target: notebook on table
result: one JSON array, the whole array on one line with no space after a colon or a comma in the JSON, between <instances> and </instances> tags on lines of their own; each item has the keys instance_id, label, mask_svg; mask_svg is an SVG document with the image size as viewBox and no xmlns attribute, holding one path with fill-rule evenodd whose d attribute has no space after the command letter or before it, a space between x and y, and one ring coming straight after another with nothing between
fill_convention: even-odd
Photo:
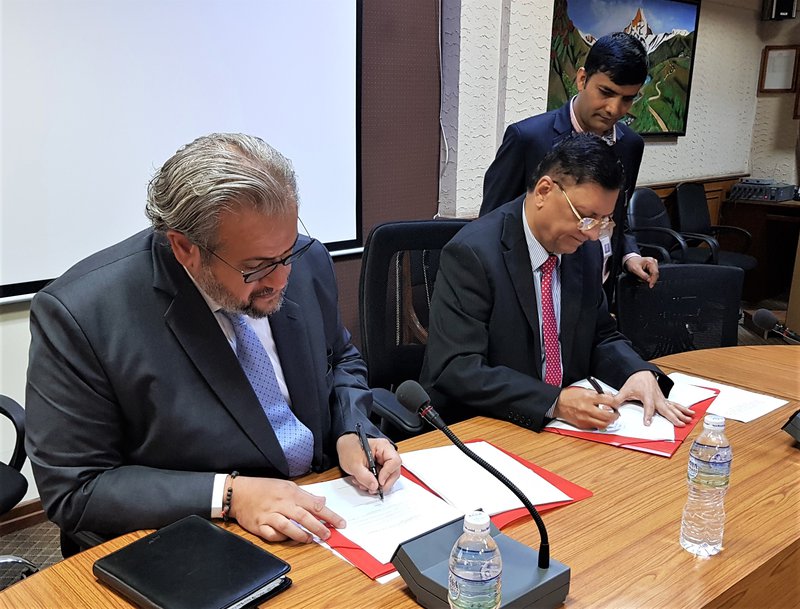
<instances>
[{"instance_id":1,"label":"notebook on table","mask_svg":"<svg viewBox=\"0 0 800 609\"><path fill-rule=\"evenodd\" d=\"M292 581L286 575L290 569L289 564L255 544L198 516L188 516L146 536L96 561L93 565L93 572L97 579L132 602L147 609L239 609L259 603L289 587Z\"/></svg>"}]
</instances>

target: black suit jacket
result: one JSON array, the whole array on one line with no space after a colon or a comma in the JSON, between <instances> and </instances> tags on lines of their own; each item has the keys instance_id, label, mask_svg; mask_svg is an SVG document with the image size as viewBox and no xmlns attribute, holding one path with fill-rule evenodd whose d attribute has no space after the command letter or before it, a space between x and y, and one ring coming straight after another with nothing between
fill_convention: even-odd
<instances>
[{"instance_id":1,"label":"black suit jacket","mask_svg":"<svg viewBox=\"0 0 800 609\"><path fill-rule=\"evenodd\" d=\"M565 137L573 132L570 116L570 101L560 108L510 125L506 130L503 141L494 160L484 176L483 199L480 211L481 216L525 193L528 181L535 172L540 162L549 151ZM625 172L625 189L620 195L613 216L616 226L612 235L613 263L610 277L615 278L621 270L621 259L629 253L640 253L635 238L627 226L627 202L635 189L644 147L642 137L622 123L617 123L618 139L613 148L622 162Z\"/></svg>"},{"instance_id":2,"label":"black suit jacket","mask_svg":"<svg viewBox=\"0 0 800 609\"><path fill-rule=\"evenodd\" d=\"M466 226L443 248L430 313L429 335L421 380L445 420L449 422L480 414L510 421L538 431L546 424L545 415L557 398L561 388L543 383L541 371L542 352L533 275L522 223L524 195ZM560 336L564 386L592 375L620 388L632 373L642 370L660 371L636 354L628 340L617 331L615 322L608 312L601 281L602 256L598 242L586 242L575 253L561 256L561 303ZM666 396L673 383L662 374L659 383Z\"/></svg>"},{"instance_id":3,"label":"black suit jacket","mask_svg":"<svg viewBox=\"0 0 800 609\"><path fill-rule=\"evenodd\" d=\"M109 536L136 529L160 527L190 513L209 517L214 474L238 470L244 474L285 477L289 469L276 437L236 357L210 309L163 237L146 230L81 262L36 295L31 306L31 342L27 392L27 449L47 516L67 532L86 530ZM365 417L373 401L366 384L365 366L340 320L333 267L325 247L317 243L293 267L282 309L270 318L272 330L295 413L315 435L313 468L319 471L336 464L336 439L361 421L372 435L380 435Z\"/></svg>"}]
</instances>

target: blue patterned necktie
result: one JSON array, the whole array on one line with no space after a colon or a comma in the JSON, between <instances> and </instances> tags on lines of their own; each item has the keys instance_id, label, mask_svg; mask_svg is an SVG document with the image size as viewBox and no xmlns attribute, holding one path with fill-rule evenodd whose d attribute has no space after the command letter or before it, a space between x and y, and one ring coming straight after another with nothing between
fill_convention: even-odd
<instances>
[{"instance_id":1,"label":"blue patterned necktie","mask_svg":"<svg viewBox=\"0 0 800 609\"><path fill-rule=\"evenodd\" d=\"M285 454L288 464L290 477L298 476L309 471L313 457L314 443L313 433L294 415L280 389L271 360L257 335L247 322L243 315L223 312L231 322L236 336L236 353L243 370L255 392Z\"/></svg>"}]
</instances>

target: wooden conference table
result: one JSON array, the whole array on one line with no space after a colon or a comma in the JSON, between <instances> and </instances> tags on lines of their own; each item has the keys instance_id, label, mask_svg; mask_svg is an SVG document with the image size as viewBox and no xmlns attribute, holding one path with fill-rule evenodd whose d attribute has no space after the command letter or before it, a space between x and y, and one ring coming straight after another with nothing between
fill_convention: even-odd
<instances>
[{"instance_id":1,"label":"wooden conference table","mask_svg":"<svg viewBox=\"0 0 800 609\"><path fill-rule=\"evenodd\" d=\"M800 606L800 453L781 426L800 405L800 347L769 346L717 349L675 355L656 360L666 372L678 370L790 399L789 404L750 423L728 422L727 430L734 452L731 486L726 501L727 516L723 551L713 558L699 559L682 550L678 541L682 508L686 497L685 474L689 448L687 440L670 459L548 433L537 434L505 422L480 417L452 426L463 439L484 438L593 491L591 498L543 514L551 541L551 555L571 568L571 585L565 608L786 608ZM263 545L291 563L294 586L263 606L284 608L321 607L405 608L418 606L400 578L381 586L319 546L280 543ZM0 608L110 607L127 608L132 606L97 582L90 571L93 561L141 536L146 532L131 533L56 564L0 593ZM539 546L534 522L527 518L503 530L523 543ZM446 438L436 431L401 442L401 452L447 444ZM338 476L337 470L304 478L302 482L320 481ZM263 543L233 524L231 529L252 540ZM689 437L689 442L699 433L699 425Z\"/></svg>"}]
</instances>

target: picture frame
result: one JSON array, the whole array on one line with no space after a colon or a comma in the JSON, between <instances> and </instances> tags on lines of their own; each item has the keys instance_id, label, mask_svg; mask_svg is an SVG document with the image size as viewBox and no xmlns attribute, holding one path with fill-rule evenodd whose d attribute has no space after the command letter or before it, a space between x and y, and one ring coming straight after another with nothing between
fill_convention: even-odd
<instances>
[{"instance_id":1,"label":"picture frame","mask_svg":"<svg viewBox=\"0 0 800 609\"><path fill-rule=\"evenodd\" d=\"M698 0L616 0L610 4L593 2L593 0L554 0L550 70L547 103L548 111L560 107L577 92L575 81L577 69L583 66L587 54L596 39L617 31L626 31L638 37L646 47L650 66L647 79L622 122L644 137L684 136L686 132L700 8Z\"/></svg>"},{"instance_id":2,"label":"picture frame","mask_svg":"<svg viewBox=\"0 0 800 609\"><path fill-rule=\"evenodd\" d=\"M768 45L763 48L759 76L758 93L782 93L795 92L797 88L798 61L800 61L800 45Z\"/></svg>"}]
</instances>

